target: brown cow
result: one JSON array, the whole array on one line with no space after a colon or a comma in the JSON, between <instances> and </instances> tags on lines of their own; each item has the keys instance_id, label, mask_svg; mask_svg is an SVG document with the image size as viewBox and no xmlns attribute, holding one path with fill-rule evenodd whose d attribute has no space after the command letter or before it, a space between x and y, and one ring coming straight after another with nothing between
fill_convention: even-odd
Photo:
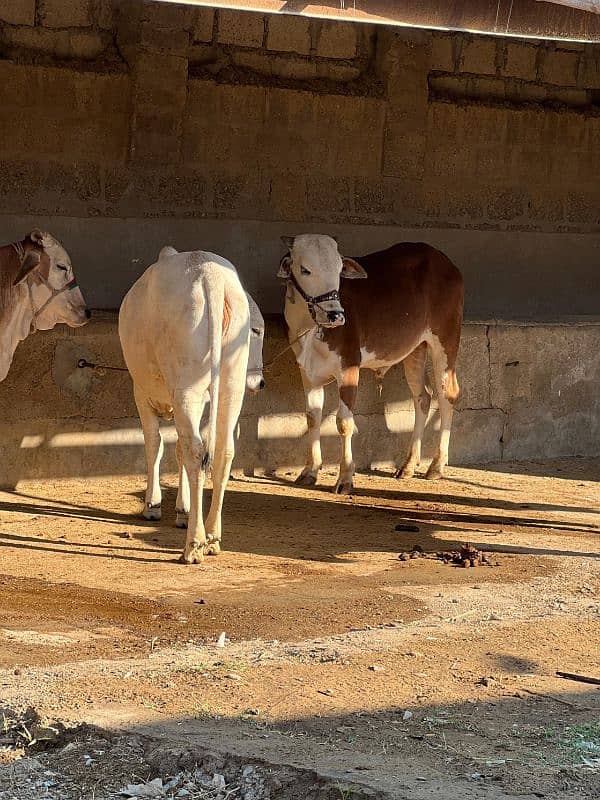
<instances>
[{"instance_id":1,"label":"brown cow","mask_svg":"<svg viewBox=\"0 0 600 800\"><path fill-rule=\"evenodd\" d=\"M6 377L18 344L35 330L49 330L59 323L64 323L74 328L86 324L91 314L77 285L68 253L52 235L35 230L23 240L0 247L0 382Z\"/></svg>"},{"instance_id":2,"label":"brown cow","mask_svg":"<svg viewBox=\"0 0 600 800\"><path fill-rule=\"evenodd\" d=\"M354 470L351 443L354 426L353 413L361 368L374 369L380 381L390 367L402 361L415 408L415 423L409 453L396 473L396 477L412 477L421 457L421 442L430 406L430 393L426 385L426 358L428 347L431 354L441 419L439 449L427 473L429 479L442 478L447 461L453 408L460 392L455 369L462 324L464 288L461 273L444 254L424 243L399 243L386 250L354 259L342 257L333 238L321 234L282 238L289 251L281 261L279 275L287 280L285 315L290 342L302 336L293 346L305 390L309 443L306 465L296 482L305 485L315 484L321 464L320 431L324 397L324 385L334 379L338 384L340 401L337 413L337 427L343 442L341 464L335 491L343 494L351 492ZM340 281L340 277L366 279L359 282Z\"/></svg>"}]
</instances>

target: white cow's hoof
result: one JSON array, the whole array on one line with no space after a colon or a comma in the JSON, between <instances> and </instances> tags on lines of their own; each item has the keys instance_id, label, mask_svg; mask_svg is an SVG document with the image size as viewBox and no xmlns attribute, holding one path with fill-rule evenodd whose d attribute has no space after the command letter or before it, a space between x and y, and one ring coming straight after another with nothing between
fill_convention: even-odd
<instances>
[{"instance_id":1,"label":"white cow's hoof","mask_svg":"<svg viewBox=\"0 0 600 800\"><path fill-rule=\"evenodd\" d=\"M296 478L295 483L296 485L308 487L313 486L317 483L317 473L312 471L303 470L301 474Z\"/></svg>"},{"instance_id":2,"label":"white cow's hoof","mask_svg":"<svg viewBox=\"0 0 600 800\"><path fill-rule=\"evenodd\" d=\"M353 489L353 485L352 480L347 480L339 479L334 488L334 493L338 495L350 495Z\"/></svg>"},{"instance_id":3,"label":"white cow's hoof","mask_svg":"<svg viewBox=\"0 0 600 800\"><path fill-rule=\"evenodd\" d=\"M161 520L162 513L161 508L161 503L153 505L147 503L143 512L143 516L146 520L157 521Z\"/></svg>"},{"instance_id":4,"label":"white cow's hoof","mask_svg":"<svg viewBox=\"0 0 600 800\"><path fill-rule=\"evenodd\" d=\"M180 558L180 562L190 565L193 564L199 564L203 562L204 558L204 551L205 543L196 543L185 548Z\"/></svg>"},{"instance_id":5,"label":"white cow's hoof","mask_svg":"<svg viewBox=\"0 0 600 800\"><path fill-rule=\"evenodd\" d=\"M176 520L175 524L177 528L187 528L188 524L188 513L184 511L176 510Z\"/></svg>"},{"instance_id":6,"label":"white cow's hoof","mask_svg":"<svg viewBox=\"0 0 600 800\"><path fill-rule=\"evenodd\" d=\"M214 556L220 554L221 550L220 543L221 542L217 539L209 536L207 543L204 546L204 555Z\"/></svg>"},{"instance_id":7,"label":"white cow's hoof","mask_svg":"<svg viewBox=\"0 0 600 800\"><path fill-rule=\"evenodd\" d=\"M394 474L395 479L409 479L414 477L415 470L415 466L408 464L406 464L400 468L398 468Z\"/></svg>"}]
</instances>

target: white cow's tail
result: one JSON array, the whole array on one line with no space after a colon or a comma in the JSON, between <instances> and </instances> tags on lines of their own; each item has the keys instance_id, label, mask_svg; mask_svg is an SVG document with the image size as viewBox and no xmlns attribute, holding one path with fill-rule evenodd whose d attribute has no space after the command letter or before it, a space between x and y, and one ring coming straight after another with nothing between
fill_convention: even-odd
<instances>
[{"instance_id":1,"label":"white cow's tail","mask_svg":"<svg viewBox=\"0 0 600 800\"><path fill-rule=\"evenodd\" d=\"M203 280L207 306L210 343L210 387L209 391L210 403L208 439L206 446L206 452L202 464L204 468L212 467L216 443L222 348L224 309L224 281L218 271L209 267L204 273Z\"/></svg>"}]
</instances>

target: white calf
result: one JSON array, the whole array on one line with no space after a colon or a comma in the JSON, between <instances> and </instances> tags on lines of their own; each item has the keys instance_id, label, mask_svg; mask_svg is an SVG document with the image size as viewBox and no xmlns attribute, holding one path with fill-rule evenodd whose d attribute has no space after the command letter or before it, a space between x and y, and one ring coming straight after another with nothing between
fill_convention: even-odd
<instances>
[{"instance_id":1,"label":"white calf","mask_svg":"<svg viewBox=\"0 0 600 800\"><path fill-rule=\"evenodd\" d=\"M158 417L174 418L178 437L177 450L180 477L177 501L177 524L188 528L182 562L199 564L206 555L220 552L222 503L234 453L234 435L246 384L252 391L262 387L262 343L264 324L257 307L253 304L255 322L251 320L249 301L233 265L220 256L204 252L179 253L171 247L161 249L157 262L147 269L127 293L119 313L119 332L125 360L134 384L134 395L144 434L148 473L144 517L160 520L161 495L159 468L163 449ZM213 487L211 506L205 524L202 512L202 496L206 467L212 467ZM199 428L207 399L210 403L208 433L204 441ZM249 351L254 360L249 365Z\"/></svg>"}]
</instances>

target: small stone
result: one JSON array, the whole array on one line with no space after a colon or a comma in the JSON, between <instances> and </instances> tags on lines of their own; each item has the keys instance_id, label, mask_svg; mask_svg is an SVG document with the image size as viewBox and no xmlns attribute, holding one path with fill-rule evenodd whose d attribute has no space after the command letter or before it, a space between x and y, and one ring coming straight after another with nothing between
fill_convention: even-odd
<instances>
[{"instance_id":1,"label":"small stone","mask_svg":"<svg viewBox=\"0 0 600 800\"><path fill-rule=\"evenodd\" d=\"M384 667L380 665L371 665L370 667L369 665L369 670L375 672L381 672L386 671Z\"/></svg>"},{"instance_id":2,"label":"small stone","mask_svg":"<svg viewBox=\"0 0 600 800\"><path fill-rule=\"evenodd\" d=\"M410 710L405 710L402 717L403 721L408 721L412 719L413 718L413 714Z\"/></svg>"},{"instance_id":3,"label":"small stone","mask_svg":"<svg viewBox=\"0 0 600 800\"><path fill-rule=\"evenodd\" d=\"M410 560L411 556L408 553L404 552L398 556L399 560L403 561L407 561Z\"/></svg>"},{"instance_id":4,"label":"small stone","mask_svg":"<svg viewBox=\"0 0 600 800\"><path fill-rule=\"evenodd\" d=\"M226 641L226 633L223 631L218 638L216 645L216 646L221 648L225 647Z\"/></svg>"}]
</instances>

